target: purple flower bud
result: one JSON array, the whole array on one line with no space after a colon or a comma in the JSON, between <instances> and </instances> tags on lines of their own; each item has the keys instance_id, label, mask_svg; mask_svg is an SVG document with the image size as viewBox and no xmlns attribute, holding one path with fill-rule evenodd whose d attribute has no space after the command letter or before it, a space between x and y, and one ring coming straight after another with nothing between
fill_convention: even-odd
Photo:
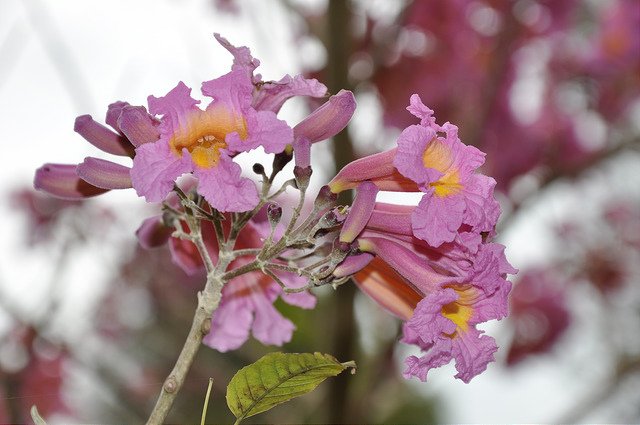
<instances>
[{"instance_id":1,"label":"purple flower bud","mask_svg":"<svg viewBox=\"0 0 640 425\"><path fill-rule=\"evenodd\" d=\"M76 172L76 165L58 164L45 164L35 172L34 187L57 197L65 199L76 200L98 195L107 192L108 190L96 187L79 178Z\"/></svg>"},{"instance_id":2,"label":"purple flower bud","mask_svg":"<svg viewBox=\"0 0 640 425\"><path fill-rule=\"evenodd\" d=\"M90 157L86 157L83 163L77 165L77 175L87 182L97 187L105 189L126 189L132 187L130 175L130 168L125 166L101 159Z\"/></svg>"},{"instance_id":3,"label":"purple flower bud","mask_svg":"<svg viewBox=\"0 0 640 425\"><path fill-rule=\"evenodd\" d=\"M158 123L152 116L148 114L146 109L142 106L124 106L118 118L117 123L118 127L122 132L135 147L158 140L160 136L160 134L157 128Z\"/></svg>"},{"instance_id":4,"label":"purple flower bud","mask_svg":"<svg viewBox=\"0 0 640 425\"><path fill-rule=\"evenodd\" d=\"M374 183L367 181L360 184L357 189L357 193L353 204L342 227L340 234L340 242L353 242L363 229L369 220L374 209L376 197L378 190Z\"/></svg>"},{"instance_id":5,"label":"purple flower bud","mask_svg":"<svg viewBox=\"0 0 640 425\"><path fill-rule=\"evenodd\" d=\"M333 275L338 278L349 276L354 274L358 272L368 265L374 258L374 255L367 253L363 253L361 254L348 256L345 260L336 267L333 272Z\"/></svg>"},{"instance_id":6,"label":"purple flower bud","mask_svg":"<svg viewBox=\"0 0 640 425\"><path fill-rule=\"evenodd\" d=\"M92 119L91 115L83 115L76 118L74 130L82 136L87 141L105 152L121 156L133 156L133 147L124 137L117 134Z\"/></svg>"},{"instance_id":7,"label":"purple flower bud","mask_svg":"<svg viewBox=\"0 0 640 425\"><path fill-rule=\"evenodd\" d=\"M356 108L356 103L352 91L341 90L337 95L331 96L329 100L310 114L307 118L294 127L294 139L306 138L309 143L313 143L331 138L344 129L350 120Z\"/></svg>"},{"instance_id":8,"label":"purple flower bud","mask_svg":"<svg viewBox=\"0 0 640 425\"><path fill-rule=\"evenodd\" d=\"M298 188L305 191L309 184L310 178L312 174L312 170L310 166L303 168L296 165L293 172Z\"/></svg>"},{"instance_id":9,"label":"purple flower bud","mask_svg":"<svg viewBox=\"0 0 640 425\"><path fill-rule=\"evenodd\" d=\"M129 102L118 101L108 105L105 121L108 125L112 127L117 132L122 133L118 123L118 120L124 107L129 106Z\"/></svg>"},{"instance_id":10,"label":"purple flower bud","mask_svg":"<svg viewBox=\"0 0 640 425\"><path fill-rule=\"evenodd\" d=\"M274 203L272 203L268 205L267 210L267 216L270 224L272 228L276 228L274 227L280 222L282 215L282 208L278 205Z\"/></svg>"},{"instance_id":11,"label":"purple flower bud","mask_svg":"<svg viewBox=\"0 0 640 425\"><path fill-rule=\"evenodd\" d=\"M314 203L314 208L321 209L329 206L335 203L337 199L337 195L330 190L329 186L325 185L320 190L318 194Z\"/></svg>"}]
</instances>

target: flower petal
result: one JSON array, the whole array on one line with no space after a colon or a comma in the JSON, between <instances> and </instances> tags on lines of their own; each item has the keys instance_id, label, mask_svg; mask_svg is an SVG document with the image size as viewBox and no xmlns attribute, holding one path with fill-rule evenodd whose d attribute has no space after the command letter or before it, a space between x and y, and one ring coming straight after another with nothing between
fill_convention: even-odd
<instances>
[{"instance_id":1,"label":"flower petal","mask_svg":"<svg viewBox=\"0 0 640 425\"><path fill-rule=\"evenodd\" d=\"M259 198L256 186L254 182L247 178L241 177L241 167L226 156L222 156L216 166L211 168L205 169L197 167L194 172L199 181L198 188L198 192L210 203L213 208L223 212L241 212L253 209L259 203Z\"/></svg>"},{"instance_id":2,"label":"flower petal","mask_svg":"<svg viewBox=\"0 0 640 425\"><path fill-rule=\"evenodd\" d=\"M326 86L314 79L307 79L300 75L293 77L287 75L280 80L275 82L264 82L254 97L253 105L256 110L264 110L278 113L284 103L289 99L296 96L308 96L317 98L325 96L327 90Z\"/></svg>"},{"instance_id":3,"label":"flower petal","mask_svg":"<svg viewBox=\"0 0 640 425\"><path fill-rule=\"evenodd\" d=\"M279 153L283 151L285 147L293 142L293 131L285 121L278 119L274 113L270 111L259 111L249 110L245 113L247 124L248 136L244 141L238 137L227 138L228 147L231 151L240 152L248 151L256 148L262 146L266 153Z\"/></svg>"},{"instance_id":4,"label":"flower petal","mask_svg":"<svg viewBox=\"0 0 640 425\"><path fill-rule=\"evenodd\" d=\"M171 135L187 124L186 120L190 112L197 109L196 105L201 102L190 97L191 90L183 82L179 82L172 90L162 97L148 96L149 112L155 115L164 115L159 128L161 134L167 137L166 141L167 143Z\"/></svg>"},{"instance_id":5,"label":"flower petal","mask_svg":"<svg viewBox=\"0 0 640 425\"><path fill-rule=\"evenodd\" d=\"M456 195L448 197L437 197L431 189L429 192L424 195L419 204L412 214L412 225L415 236L425 241L430 245L434 247L439 247L442 243L453 241L462 222L465 209L465 204L464 199L460 196Z\"/></svg>"},{"instance_id":6,"label":"flower petal","mask_svg":"<svg viewBox=\"0 0 640 425\"><path fill-rule=\"evenodd\" d=\"M189 154L185 149L181 157L172 152L167 142L163 139L156 142L143 144L136 149L136 155L133 161L133 166L131 170L131 178L132 184L139 196L144 196L147 202L161 202L170 193L173 188L175 180L183 174L190 172L193 168Z\"/></svg>"},{"instance_id":7,"label":"flower petal","mask_svg":"<svg viewBox=\"0 0 640 425\"><path fill-rule=\"evenodd\" d=\"M250 328L253 321L253 306L251 300L245 297L234 297L236 298L225 297L225 289L232 283L230 282L223 289L223 298L217 310L213 313L211 325L211 331L203 338L203 343L221 352L225 352L236 349L243 345L249 337Z\"/></svg>"}]
</instances>

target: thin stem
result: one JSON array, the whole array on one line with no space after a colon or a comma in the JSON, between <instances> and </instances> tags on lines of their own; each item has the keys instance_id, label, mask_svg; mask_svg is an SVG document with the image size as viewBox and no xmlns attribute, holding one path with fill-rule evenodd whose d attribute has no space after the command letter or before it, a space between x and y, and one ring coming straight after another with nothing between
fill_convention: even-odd
<instances>
[{"instance_id":1,"label":"thin stem","mask_svg":"<svg viewBox=\"0 0 640 425\"><path fill-rule=\"evenodd\" d=\"M252 248L248 249L243 249L235 250L230 253L234 259L239 257L246 256L254 256L258 255L261 251L261 249L259 248Z\"/></svg>"},{"instance_id":2,"label":"thin stem","mask_svg":"<svg viewBox=\"0 0 640 425\"><path fill-rule=\"evenodd\" d=\"M288 265L276 263L268 263L267 267L269 268L287 272L294 273L300 276L313 277L313 274L303 269L297 267L293 267Z\"/></svg>"},{"instance_id":3,"label":"thin stem","mask_svg":"<svg viewBox=\"0 0 640 425\"><path fill-rule=\"evenodd\" d=\"M298 203L294 210L292 217L288 224L285 234L288 235L293 229L299 217L304 204L306 193L305 189L300 190L300 195Z\"/></svg>"},{"instance_id":4,"label":"thin stem","mask_svg":"<svg viewBox=\"0 0 640 425\"><path fill-rule=\"evenodd\" d=\"M212 388L213 380L213 378L209 378L209 381L205 398L202 415L201 418L201 425L205 425L207 412L208 408L209 400Z\"/></svg>"}]
</instances>

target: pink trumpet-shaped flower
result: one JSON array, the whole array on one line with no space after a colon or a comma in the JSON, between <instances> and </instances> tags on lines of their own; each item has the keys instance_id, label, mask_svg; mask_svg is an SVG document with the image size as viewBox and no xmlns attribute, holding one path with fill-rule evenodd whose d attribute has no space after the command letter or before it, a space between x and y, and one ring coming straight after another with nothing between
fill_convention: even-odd
<instances>
[{"instance_id":1,"label":"pink trumpet-shaped flower","mask_svg":"<svg viewBox=\"0 0 640 425\"><path fill-rule=\"evenodd\" d=\"M485 250L474 259L478 266L463 270L456 268L446 268L446 263L433 261L419 245L410 248L403 240L370 235L365 230L358 240L360 250L377 255L365 267L353 276L359 287L387 310L405 320L403 342L416 345L425 353L420 357L410 356L406 361L405 377L415 376L424 381L430 369L444 365L455 359L458 372L456 376L466 383L486 368L497 348L493 338L484 335L474 326L485 321L505 317L507 313L507 296L512 286L505 279L499 251L493 249Z\"/></svg>"},{"instance_id":2,"label":"pink trumpet-shaped flower","mask_svg":"<svg viewBox=\"0 0 640 425\"><path fill-rule=\"evenodd\" d=\"M495 180L481 174L475 171L484 161L484 154L474 147L464 145L457 136L457 127L449 123L440 126L435 123L432 110L425 106L417 95L413 95L408 110L422 120L420 124L409 126L400 135L397 148L357 160L344 167L328 185L334 193L353 188L362 181L372 181L380 190L397 191L420 191L425 192L411 219L413 234L434 247L453 241L462 225L466 225L475 233L492 233L501 210L493 195Z\"/></svg>"}]
</instances>

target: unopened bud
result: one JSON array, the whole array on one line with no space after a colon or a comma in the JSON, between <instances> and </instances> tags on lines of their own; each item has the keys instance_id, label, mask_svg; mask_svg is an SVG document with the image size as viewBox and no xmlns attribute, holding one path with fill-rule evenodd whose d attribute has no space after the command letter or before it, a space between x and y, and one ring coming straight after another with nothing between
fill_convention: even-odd
<instances>
[{"instance_id":1,"label":"unopened bud","mask_svg":"<svg viewBox=\"0 0 640 425\"><path fill-rule=\"evenodd\" d=\"M324 185L320 190L317 196L314 204L314 208L321 209L329 206L335 203L337 199L337 194L333 193L329 187L330 186Z\"/></svg>"},{"instance_id":2,"label":"unopened bud","mask_svg":"<svg viewBox=\"0 0 640 425\"><path fill-rule=\"evenodd\" d=\"M304 191L309 185L310 178L312 174L312 167L304 167L295 166L293 171L295 179L296 179L296 183L299 189Z\"/></svg>"},{"instance_id":3,"label":"unopened bud","mask_svg":"<svg viewBox=\"0 0 640 425\"><path fill-rule=\"evenodd\" d=\"M255 163L252 168L254 173L258 175L264 176L265 174L265 170L263 165L259 163Z\"/></svg>"},{"instance_id":4,"label":"unopened bud","mask_svg":"<svg viewBox=\"0 0 640 425\"><path fill-rule=\"evenodd\" d=\"M279 205L272 203L267 208L267 214L269 222L272 228L276 228L274 227L280 222L282 215L282 209Z\"/></svg>"}]
</instances>

